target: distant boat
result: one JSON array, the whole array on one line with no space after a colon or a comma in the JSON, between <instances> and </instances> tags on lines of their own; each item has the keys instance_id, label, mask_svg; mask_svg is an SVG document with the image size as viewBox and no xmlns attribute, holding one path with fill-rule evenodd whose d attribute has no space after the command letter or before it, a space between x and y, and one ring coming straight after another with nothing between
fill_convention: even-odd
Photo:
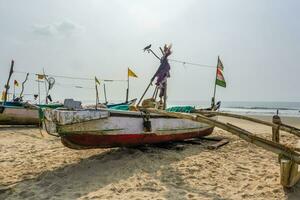
<instances>
[{"instance_id":1,"label":"distant boat","mask_svg":"<svg viewBox=\"0 0 300 200\"><path fill-rule=\"evenodd\" d=\"M42 113L41 108L49 108L53 109L64 106L61 104L44 104L32 105L27 103L17 102L5 102L5 104L4 105L0 105L0 125L39 125L40 123L40 116Z\"/></svg>"},{"instance_id":2,"label":"distant boat","mask_svg":"<svg viewBox=\"0 0 300 200\"><path fill-rule=\"evenodd\" d=\"M109 104L105 105L107 106L107 108L118 110L129 110L129 106L131 106L135 104L137 100L137 98L131 100L130 101L116 104Z\"/></svg>"}]
</instances>

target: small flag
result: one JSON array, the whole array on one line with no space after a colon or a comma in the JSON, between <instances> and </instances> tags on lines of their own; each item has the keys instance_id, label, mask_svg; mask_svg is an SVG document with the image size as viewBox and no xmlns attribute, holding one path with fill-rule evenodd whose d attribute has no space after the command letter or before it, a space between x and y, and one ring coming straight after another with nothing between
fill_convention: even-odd
<instances>
[{"instance_id":1,"label":"small flag","mask_svg":"<svg viewBox=\"0 0 300 200\"><path fill-rule=\"evenodd\" d=\"M137 77L135 78L139 77L129 68L128 69L128 77Z\"/></svg>"},{"instance_id":2,"label":"small flag","mask_svg":"<svg viewBox=\"0 0 300 200\"><path fill-rule=\"evenodd\" d=\"M95 75L95 80L96 84L100 85L100 81L98 80L96 76Z\"/></svg>"},{"instance_id":3,"label":"small flag","mask_svg":"<svg viewBox=\"0 0 300 200\"><path fill-rule=\"evenodd\" d=\"M218 58L217 70L216 81L216 85L218 85L222 87L226 88L226 84L223 74L223 70L224 68L222 63L219 57Z\"/></svg>"},{"instance_id":4,"label":"small flag","mask_svg":"<svg viewBox=\"0 0 300 200\"><path fill-rule=\"evenodd\" d=\"M2 93L1 100L4 101L6 92L4 91L2 91Z\"/></svg>"},{"instance_id":5,"label":"small flag","mask_svg":"<svg viewBox=\"0 0 300 200\"><path fill-rule=\"evenodd\" d=\"M18 87L19 85L18 81L16 80L14 80L14 85Z\"/></svg>"},{"instance_id":6,"label":"small flag","mask_svg":"<svg viewBox=\"0 0 300 200\"><path fill-rule=\"evenodd\" d=\"M43 79L45 78L45 75L41 74L36 74L38 79L42 80Z\"/></svg>"}]
</instances>

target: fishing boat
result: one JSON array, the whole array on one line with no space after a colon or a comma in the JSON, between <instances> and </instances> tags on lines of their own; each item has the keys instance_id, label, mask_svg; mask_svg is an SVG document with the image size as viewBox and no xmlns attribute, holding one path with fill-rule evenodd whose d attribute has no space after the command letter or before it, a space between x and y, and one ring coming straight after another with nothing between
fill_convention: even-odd
<instances>
[{"instance_id":1,"label":"fishing boat","mask_svg":"<svg viewBox=\"0 0 300 200\"><path fill-rule=\"evenodd\" d=\"M0 125L39 125L40 121L40 115L42 115L42 113L41 109L44 108L53 109L64 106L62 105L64 104L41 104L33 105L28 103L14 102L7 102L3 105L0 105Z\"/></svg>"},{"instance_id":2,"label":"fishing boat","mask_svg":"<svg viewBox=\"0 0 300 200\"><path fill-rule=\"evenodd\" d=\"M63 104L57 103L35 104L31 104L23 101L23 94L25 82L28 80L28 72L25 79L22 83L22 89L20 95L17 97L15 97L15 89L14 90L14 98L12 101L8 101L7 98L8 91L10 87L9 85L11 77L13 73L14 61L12 61L8 78L5 88L6 89L3 96L3 101L0 102L0 125L40 125L40 116L43 114L42 111L43 108L53 109L64 106ZM47 80L48 84L48 88L47 93L52 88L54 83L53 78L50 78ZM46 98L49 98L48 93ZM46 103L47 101L49 99L46 99ZM14 85L15 87L15 82Z\"/></svg>"},{"instance_id":3,"label":"fishing boat","mask_svg":"<svg viewBox=\"0 0 300 200\"><path fill-rule=\"evenodd\" d=\"M184 140L186 139L206 136L212 133L214 127L203 123L195 122L188 120L169 117L162 115L145 113L138 111L124 111L104 109L92 110L73 110L54 109L45 111L45 128L49 133L53 133L57 132L61 138L62 143L66 146L73 149L101 148L137 146L141 145L158 143Z\"/></svg>"},{"instance_id":4,"label":"fishing boat","mask_svg":"<svg viewBox=\"0 0 300 200\"><path fill-rule=\"evenodd\" d=\"M44 126L47 132L51 134L56 133L60 136L63 144L69 148L78 149L118 147L125 147L176 141L206 136L212 133L214 127L208 124L157 114L149 113L142 108L153 108L164 109L166 106L166 90L167 80L169 73L170 66L167 59L171 52L171 46L165 45L162 58L160 58L160 65L157 71L152 78L148 86L134 110L128 111L103 108L99 109L73 109L68 106L68 108L48 109L44 110ZM153 98L142 100L155 78L156 78L155 88ZM158 93L160 100L156 101ZM142 107L138 106L142 101Z\"/></svg>"}]
</instances>

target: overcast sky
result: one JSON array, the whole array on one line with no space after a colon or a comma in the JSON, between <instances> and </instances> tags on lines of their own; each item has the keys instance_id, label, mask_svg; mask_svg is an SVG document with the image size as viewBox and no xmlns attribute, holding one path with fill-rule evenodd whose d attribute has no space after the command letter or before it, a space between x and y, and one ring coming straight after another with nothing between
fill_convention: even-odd
<instances>
[{"instance_id":1,"label":"overcast sky","mask_svg":"<svg viewBox=\"0 0 300 200\"><path fill-rule=\"evenodd\" d=\"M168 43L173 43L173 53L170 58L209 65L216 65L219 54L224 64L224 74L228 88L217 88L217 98L226 101L300 101L300 95L298 91L300 68L298 59L300 54L300 15L299 11L300 1L296 0L174 0L167 1L161 0L112 0L108 1L94 0L17 0L0 0L0 87L4 88L8 73L11 58L15 60L15 70L26 72L42 72L43 67L46 73L53 74L86 77L92 78L96 75L100 79L126 79L128 66L140 77L129 81L131 85L130 98L140 97L142 93L159 64L158 60L153 56L142 51L143 47L151 43L154 50L159 53L158 47ZM173 100L184 101L188 100L197 101L209 101L213 93L215 69L190 66L171 62L171 76L169 80L168 99ZM51 93L55 100L71 97L80 100L93 100L95 96L93 81L71 80L56 78L56 85ZM125 99L126 82L108 82L106 86L109 100L118 100ZM24 93L37 93L37 85L34 81L35 77L31 76ZM12 80L16 79L20 82L25 78L25 74L15 73ZM86 89L76 89L74 85L86 87ZM101 88L101 99L103 99L103 92Z\"/></svg>"}]
</instances>

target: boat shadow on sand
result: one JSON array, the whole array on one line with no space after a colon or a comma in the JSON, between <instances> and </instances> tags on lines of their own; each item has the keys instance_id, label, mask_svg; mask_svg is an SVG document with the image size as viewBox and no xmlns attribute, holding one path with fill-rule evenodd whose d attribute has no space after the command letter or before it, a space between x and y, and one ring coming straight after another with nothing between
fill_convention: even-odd
<instances>
[{"instance_id":1,"label":"boat shadow on sand","mask_svg":"<svg viewBox=\"0 0 300 200\"><path fill-rule=\"evenodd\" d=\"M30 180L23 180L0 194L0 199L64 199L91 198L91 194L95 198L109 198L109 196L102 196L104 192L98 192L107 186L115 198L121 198L123 194L132 192L130 191L151 193L154 195L163 192L165 199L188 199L193 196L190 192L203 197L215 199L221 199L222 197L212 191L195 189L192 185L185 183L183 174L172 167L172 163L178 162L187 157L199 154L207 149L201 145L197 145L177 143L173 144L155 146L131 148L119 148L110 150L90 157L82 160L78 163L68 165L51 171L47 171ZM132 177L135 177L131 185L118 186L124 181ZM157 174L158 170L161 173Z\"/></svg>"},{"instance_id":2,"label":"boat shadow on sand","mask_svg":"<svg viewBox=\"0 0 300 200\"><path fill-rule=\"evenodd\" d=\"M197 187L185 181L186 175L172 165L186 158L196 155L200 155L208 151L204 145L194 145L187 143L168 144L133 148L115 148L82 160L78 163L70 164L54 170L44 172L33 179L21 181L8 189L0 193L0 199L89 199L124 198L133 191L133 196L139 191L143 199L145 192L148 197L159 195L167 199L197 199L201 197L205 199L225 199L212 189L215 185L214 181L207 179L204 187ZM293 188L285 191L285 195L286 199L298 199L300 194L300 185L299 183ZM194 176L195 181L202 177ZM193 167L186 165L185 167Z\"/></svg>"}]
</instances>

